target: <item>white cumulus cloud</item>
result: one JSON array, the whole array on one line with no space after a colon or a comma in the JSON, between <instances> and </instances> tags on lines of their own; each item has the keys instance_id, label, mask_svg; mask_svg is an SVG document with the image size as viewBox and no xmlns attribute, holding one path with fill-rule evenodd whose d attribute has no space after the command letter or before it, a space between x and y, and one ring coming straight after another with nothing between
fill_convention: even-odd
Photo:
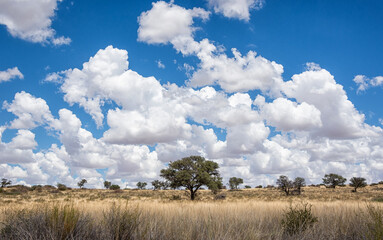
<instances>
[{"instance_id":1,"label":"white cumulus cloud","mask_svg":"<svg viewBox=\"0 0 383 240\"><path fill-rule=\"evenodd\" d=\"M363 92L367 90L368 88L372 87L383 86L383 76L378 76L371 78L369 78L364 75L356 75L353 80L358 86L357 93Z\"/></svg>"},{"instance_id":2,"label":"white cumulus cloud","mask_svg":"<svg viewBox=\"0 0 383 240\"><path fill-rule=\"evenodd\" d=\"M51 28L53 18L57 9L57 4L63 0L2 0L0 3L0 24L4 24L11 35L31 42L42 43L50 43L56 45L66 45L70 43L71 39L67 37L56 37L56 33L54 29Z\"/></svg>"},{"instance_id":3,"label":"white cumulus cloud","mask_svg":"<svg viewBox=\"0 0 383 240\"><path fill-rule=\"evenodd\" d=\"M197 17L205 20L209 18L209 12L201 8L186 9L172 3L167 3L163 1L159 1L152 4L153 6L151 10L142 13L138 19L139 24L140 26L138 30L138 40L152 44L165 44L172 41L176 38L191 37L196 28L192 27L193 19Z\"/></svg>"},{"instance_id":4,"label":"white cumulus cloud","mask_svg":"<svg viewBox=\"0 0 383 240\"><path fill-rule=\"evenodd\" d=\"M22 73L21 73L17 67L13 67L15 68L10 68L4 71L0 71L0 83L3 82L10 81L12 79L16 78L23 79L24 77Z\"/></svg>"},{"instance_id":5,"label":"white cumulus cloud","mask_svg":"<svg viewBox=\"0 0 383 240\"><path fill-rule=\"evenodd\" d=\"M220 13L229 18L236 18L242 20L249 21L250 19L250 12L253 8L257 10L262 8L264 4L265 0L208 0L209 5L214 8L215 13Z\"/></svg>"}]
</instances>

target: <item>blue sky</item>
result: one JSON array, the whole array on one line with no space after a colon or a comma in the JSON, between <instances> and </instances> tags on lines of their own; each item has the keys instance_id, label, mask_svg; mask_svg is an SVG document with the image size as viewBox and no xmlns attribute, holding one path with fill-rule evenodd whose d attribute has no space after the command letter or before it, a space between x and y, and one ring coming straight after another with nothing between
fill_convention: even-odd
<instances>
[{"instance_id":1,"label":"blue sky","mask_svg":"<svg viewBox=\"0 0 383 240\"><path fill-rule=\"evenodd\" d=\"M7 0L0 3L0 100L3 106L0 112L0 175L21 183L32 184L55 184L59 181L73 186L81 178L87 178L90 187L101 187L103 180L107 179L119 184L133 186L138 181L151 181L158 178L159 171L170 161L195 153L219 162L224 179L234 176L242 177L249 185L272 184L281 173L291 177L304 176L309 182L317 183L325 173L334 172L350 177L359 174L371 181L382 180L383 151L381 122L383 118L382 99L383 74L382 70L383 6L382 1L289 1L253 0L157 1L44 1L25 1L21 4Z\"/></svg>"}]
</instances>

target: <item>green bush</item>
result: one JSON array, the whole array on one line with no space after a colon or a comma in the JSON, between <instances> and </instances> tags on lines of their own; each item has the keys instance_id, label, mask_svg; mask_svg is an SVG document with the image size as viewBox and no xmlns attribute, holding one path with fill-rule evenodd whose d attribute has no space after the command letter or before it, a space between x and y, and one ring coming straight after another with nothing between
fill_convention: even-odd
<instances>
[{"instance_id":1,"label":"green bush","mask_svg":"<svg viewBox=\"0 0 383 240\"><path fill-rule=\"evenodd\" d=\"M302 232L311 227L318 221L317 217L315 217L312 213L312 205L311 205L307 203L301 203L303 204L298 204L294 206L292 205L285 211L282 218L281 223L284 233L285 234L290 235L294 235L298 233Z\"/></svg>"},{"instance_id":2,"label":"green bush","mask_svg":"<svg viewBox=\"0 0 383 240\"><path fill-rule=\"evenodd\" d=\"M121 188L119 187L121 186L117 185L114 184L110 186L109 189L112 190L117 190Z\"/></svg>"},{"instance_id":3,"label":"green bush","mask_svg":"<svg viewBox=\"0 0 383 240\"><path fill-rule=\"evenodd\" d=\"M67 190L67 186L63 184L59 183L57 185L58 190L63 191Z\"/></svg>"}]
</instances>

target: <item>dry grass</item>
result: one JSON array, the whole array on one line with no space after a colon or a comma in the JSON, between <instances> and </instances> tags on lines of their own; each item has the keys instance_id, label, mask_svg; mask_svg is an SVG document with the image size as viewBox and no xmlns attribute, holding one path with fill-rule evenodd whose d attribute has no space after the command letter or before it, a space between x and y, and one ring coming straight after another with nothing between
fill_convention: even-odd
<instances>
[{"instance_id":1,"label":"dry grass","mask_svg":"<svg viewBox=\"0 0 383 240\"><path fill-rule=\"evenodd\" d=\"M63 201L70 202L86 201L84 202L101 201L112 201L121 199L135 201L133 200L146 201L159 201L164 202L174 200L189 200L190 194L183 190L161 190L157 191L149 190L117 190L117 191L97 189L77 189L61 191L51 189L39 191L29 191L25 189L7 188L4 193L0 193L0 204L22 204L32 202L43 202L45 203ZM360 189L355 193L351 192L353 188L349 187L339 187L335 189L331 189L322 187L304 187L301 196L287 196L282 192L275 188L271 189L244 189L237 191L223 190L218 194L225 195L225 201L247 200L266 201L338 201L383 201L383 185L376 185ZM197 201L210 201L214 200L215 196L210 190L201 190L197 192Z\"/></svg>"},{"instance_id":2,"label":"dry grass","mask_svg":"<svg viewBox=\"0 0 383 240\"><path fill-rule=\"evenodd\" d=\"M125 190L116 192L104 190L71 190L60 192L28 192L12 194L0 194L1 207L0 222L4 223L3 228L16 223L19 227L23 221L30 224L34 221L27 216L38 216L42 219L48 219L48 226L55 226L56 237L63 232L57 226L66 221L68 226L61 238L40 238L44 239L200 239L383 239L383 203L373 200L380 199L382 194L380 185L366 188L358 193L351 193L351 188L328 189L307 187L302 196L287 197L277 190L267 189L250 189L238 191L224 191L219 194L226 194L226 200L214 200L214 196L208 191L201 191L198 197L199 201L188 201L186 192L179 190L156 191L148 190ZM307 229L290 236L285 232L281 223L283 216L292 204L294 206L303 202L312 204L312 214L319 220ZM23 238L18 235L16 239L34 239L32 238ZM181 200L173 200L175 196L179 196ZM72 219L72 224L68 224L68 219ZM35 228L42 227L37 224Z\"/></svg>"}]
</instances>

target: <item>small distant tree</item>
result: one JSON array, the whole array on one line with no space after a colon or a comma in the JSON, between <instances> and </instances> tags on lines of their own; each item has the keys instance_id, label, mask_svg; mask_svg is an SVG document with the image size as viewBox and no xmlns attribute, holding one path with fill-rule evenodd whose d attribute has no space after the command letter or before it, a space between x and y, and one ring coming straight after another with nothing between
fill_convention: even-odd
<instances>
[{"instance_id":1,"label":"small distant tree","mask_svg":"<svg viewBox=\"0 0 383 240\"><path fill-rule=\"evenodd\" d=\"M246 185L244 186L246 189L250 189L252 187L250 185Z\"/></svg>"},{"instance_id":2,"label":"small distant tree","mask_svg":"<svg viewBox=\"0 0 383 240\"><path fill-rule=\"evenodd\" d=\"M1 183L1 188L8 187L6 186L11 185L12 182L10 182L12 181L5 178L2 178Z\"/></svg>"},{"instance_id":3,"label":"small distant tree","mask_svg":"<svg viewBox=\"0 0 383 240\"><path fill-rule=\"evenodd\" d=\"M332 173L328 174L325 174L324 178L323 179L323 183L329 187L334 188L336 188L336 186L342 186L346 182L346 178L344 178L340 175Z\"/></svg>"},{"instance_id":4,"label":"small distant tree","mask_svg":"<svg viewBox=\"0 0 383 240\"><path fill-rule=\"evenodd\" d=\"M146 189L144 188L148 185L147 184L146 182L139 182L136 184L137 188L143 190L141 189Z\"/></svg>"},{"instance_id":5,"label":"small distant tree","mask_svg":"<svg viewBox=\"0 0 383 240\"><path fill-rule=\"evenodd\" d=\"M111 187L112 183L109 181L104 181L104 186L107 190L108 189Z\"/></svg>"},{"instance_id":6,"label":"small distant tree","mask_svg":"<svg viewBox=\"0 0 383 240\"><path fill-rule=\"evenodd\" d=\"M296 188L297 191L300 196L301 193L301 188L307 185L306 184L306 183L304 178L300 177L296 177L293 183L293 187Z\"/></svg>"},{"instance_id":7,"label":"small distant tree","mask_svg":"<svg viewBox=\"0 0 383 240\"><path fill-rule=\"evenodd\" d=\"M243 184L243 180L242 178L232 177L229 180L229 185L230 189L235 190L237 190L239 185L242 184Z\"/></svg>"},{"instance_id":8,"label":"small distant tree","mask_svg":"<svg viewBox=\"0 0 383 240\"><path fill-rule=\"evenodd\" d=\"M162 182L159 180L155 180L151 182L152 185L154 190L160 190L162 186Z\"/></svg>"},{"instance_id":9,"label":"small distant tree","mask_svg":"<svg viewBox=\"0 0 383 240\"><path fill-rule=\"evenodd\" d=\"M162 177L169 181L172 188L184 187L190 192L190 196L191 200L194 200L197 192L203 185L213 188L217 186L222 184L217 183L217 181L222 181L219 174L218 170L219 166L216 162L210 161L200 156L189 156L176 161L170 162L168 168L161 170L161 177Z\"/></svg>"},{"instance_id":10,"label":"small distant tree","mask_svg":"<svg viewBox=\"0 0 383 240\"><path fill-rule=\"evenodd\" d=\"M116 190L120 189L120 186L118 185L113 184L108 188L111 190Z\"/></svg>"},{"instance_id":11,"label":"small distant tree","mask_svg":"<svg viewBox=\"0 0 383 240\"><path fill-rule=\"evenodd\" d=\"M293 183L287 176L282 175L277 179L276 183L281 190L285 192L286 195L289 195L290 193L290 191L293 187L294 186Z\"/></svg>"},{"instance_id":12,"label":"small distant tree","mask_svg":"<svg viewBox=\"0 0 383 240\"><path fill-rule=\"evenodd\" d=\"M87 180L85 179L83 179L76 184L81 188L83 188L85 184L86 182L87 184Z\"/></svg>"},{"instance_id":13,"label":"small distant tree","mask_svg":"<svg viewBox=\"0 0 383 240\"><path fill-rule=\"evenodd\" d=\"M367 186L366 179L361 177L352 177L350 180L350 186L354 187L354 188L353 192L357 192L357 188L362 188Z\"/></svg>"},{"instance_id":14,"label":"small distant tree","mask_svg":"<svg viewBox=\"0 0 383 240\"><path fill-rule=\"evenodd\" d=\"M259 185L254 188L263 188L263 186L261 185Z\"/></svg>"}]
</instances>

